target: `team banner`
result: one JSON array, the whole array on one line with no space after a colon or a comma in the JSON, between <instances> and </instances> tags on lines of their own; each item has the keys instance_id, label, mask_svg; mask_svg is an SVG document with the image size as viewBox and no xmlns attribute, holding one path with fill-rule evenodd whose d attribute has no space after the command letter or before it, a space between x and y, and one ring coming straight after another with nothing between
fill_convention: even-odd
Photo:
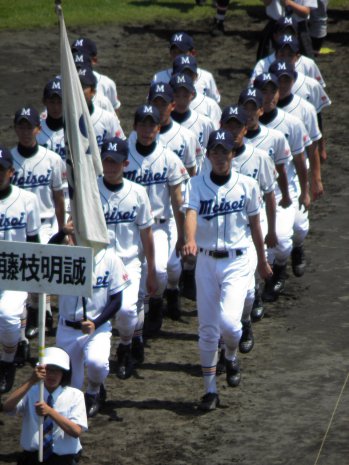
<instances>
[{"instance_id":1,"label":"team banner","mask_svg":"<svg viewBox=\"0 0 349 465\"><path fill-rule=\"evenodd\" d=\"M95 253L102 248L109 244L109 239L97 184L97 176L102 175L103 171L98 147L86 102L72 55L67 35L62 9L60 5L55 5L60 24L60 43L63 113L65 127L67 172L71 210L76 238L79 245L93 248Z\"/></svg>"}]
</instances>

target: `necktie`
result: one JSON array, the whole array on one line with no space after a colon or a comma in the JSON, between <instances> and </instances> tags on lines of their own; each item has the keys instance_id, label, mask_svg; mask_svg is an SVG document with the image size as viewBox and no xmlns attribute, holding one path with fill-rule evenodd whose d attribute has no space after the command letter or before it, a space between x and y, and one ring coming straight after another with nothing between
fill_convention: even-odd
<instances>
[{"instance_id":1,"label":"necktie","mask_svg":"<svg viewBox=\"0 0 349 465\"><path fill-rule=\"evenodd\" d=\"M51 418L47 415L44 419L43 430L43 457L44 461L48 459L53 453L53 422ZM53 397L50 393L49 395L46 402L50 407L53 407Z\"/></svg>"}]
</instances>

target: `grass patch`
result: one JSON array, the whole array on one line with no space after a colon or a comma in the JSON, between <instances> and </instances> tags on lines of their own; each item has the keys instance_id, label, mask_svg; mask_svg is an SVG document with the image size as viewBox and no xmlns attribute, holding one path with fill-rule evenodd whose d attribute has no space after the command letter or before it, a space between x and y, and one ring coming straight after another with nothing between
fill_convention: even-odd
<instances>
[{"instance_id":1,"label":"grass patch","mask_svg":"<svg viewBox=\"0 0 349 465\"><path fill-rule=\"evenodd\" d=\"M170 22L185 21L196 21L213 17L214 11L211 0L206 0L206 4L202 7L198 7L194 0L63 0L63 8L66 21L69 26L86 25L94 25L110 23L127 24L145 24L161 20ZM10 1L0 0L0 29L20 29L40 27L50 27L56 24L57 20L54 8L54 0L14 0ZM230 13L235 15L244 14L251 9L255 9L262 14L263 10L262 2L258 0L231 0ZM349 0L331 0L330 9L349 9Z\"/></svg>"}]
</instances>

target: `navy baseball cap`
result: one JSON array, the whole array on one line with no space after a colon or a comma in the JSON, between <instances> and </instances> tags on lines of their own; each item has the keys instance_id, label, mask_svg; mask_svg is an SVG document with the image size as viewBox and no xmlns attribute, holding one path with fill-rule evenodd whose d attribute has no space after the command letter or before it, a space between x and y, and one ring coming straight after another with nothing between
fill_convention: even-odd
<instances>
[{"instance_id":1,"label":"navy baseball cap","mask_svg":"<svg viewBox=\"0 0 349 465\"><path fill-rule=\"evenodd\" d=\"M96 56L97 54L97 48L96 44L93 40L86 38L80 37L73 42L71 49L73 53L76 52L80 52L82 51L91 57Z\"/></svg>"},{"instance_id":2,"label":"navy baseball cap","mask_svg":"<svg viewBox=\"0 0 349 465\"><path fill-rule=\"evenodd\" d=\"M43 96L44 99L52 97L54 95L56 95L62 98L62 83L61 79L56 77L48 82L45 87L44 89Z\"/></svg>"},{"instance_id":3,"label":"navy baseball cap","mask_svg":"<svg viewBox=\"0 0 349 465\"><path fill-rule=\"evenodd\" d=\"M90 55L87 54L82 51L78 51L73 53L73 57L75 65L78 68L87 67L91 67L91 59Z\"/></svg>"},{"instance_id":4,"label":"navy baseball cap","mask_svg":"<svg viewBox=\"0 0 349 465\"><path fill-rule=\"evenodd\" d=\"M298 38L293 35L284 35L280 37L276 43L276 50L279 50L287 46L291 48L291 49L294 53L298 53L300 49Z\"/></svg>"},{"instance_id":5,"label":"navy baseball cap","mask_svg":"<svg viewBox=\"0 0 349 465\"><path fill-rule=\"evenodd\" d=\"M276 22L275 27L275 31L284 31L288 29L289 28L293 29L294 32L297 33L298 27L298 25L296 21L291 17L280 17Z\"/></svg>"},{"instance_id":6,"label":"navy baseball cap","mask_svg":"<svg viewBox=\"0 0 349 465\"><path fill-rule=\"evenodd\" d=\"M128 144L126 140L123 140L117 137L112 137L114 138L109 138L105 139L102 145L101 151L101 155L102 161L109 157L113 159L116 162L120 163L128 159Z\"/></svg>"},{"instance_id":7,"label":"navy baseball cap","mask_svg":"<svg viewBox=\"0 0 349 465\"><path fill-rule=\"evenodd\" d=\"M190 55L178 55L173 62L173 74L182 73L183 73L185 69L187 69L191 71L196 74L197 74L197 62L195 57Z\"/></svg>"},{"instance_id":8,"label":"navy baseball cap","mask_svg":"<svg viewBox=\"0 0 349 465\"><path fill-rule=\"evenodd\" d=\"M222 112L221 119L221 125L222 123L226 123L232 119L235 119L241 123L241 124L246 125L247 121L247 115L243 107L239 105L232 105L225 107Z\"/></svg>"},{"instance_id":9,"label":"navy baseball cap","mask_svg":"<svg viewBox=\"0 0 349 465\"><path fill-rule=\"evenodd\" d=\"M214 131L210 134L207 146L207 150L213 149L215 147L219 145L221 145L225 148L230 151L234 149L235 145L234 137L230 131L220 129L215 131Z\"/></svg>"},{"instance_id":10,"label":"navy baseball cap","mask_svg":"<svg viewBox=\"0 0 349 465\"><path fill-rule=\"evenodd\" d=\"M176 32L171 36L170 41L170 49L173 45L179 49L184 52L188 52L194 48L194 43L192 37L188 34L184 32Z\"/></svg>"},{"instance_id":11,"label":"navy baseball cap","mask_svg":"<svg viewBox=\"0 0 349 465\"><path fill-rule=\"evenodd\" d=\"M28 107L23 107L20 109L16 111L14 119L14 124L18 124L21 120L26 120L33 126L40 126L40 117L38 112L35 108L31 106L26 106Z\"/></svg>"},{"instance_id":12,"label":"navy baseball cap","mask_svg":"<svg viewBox=\"0 0 349 465\"><path fill-rule=\"evenodd\" d=\"M294 65L283 60L276 60L269 66L269 71L274 74L279 78L284 75L288 76L293 79L295 79L295 69Z\"/></svg>"},{"instance_id":13,"label":"navy baseball cap","mask_svg":"<svg viewBox=\"0 0 349 465\"><path fill-rule=\"evenodd\" d=\"M253 86L261 90L270 82L273 83L278 89L279 85L278 78L273 73L269 72L267 73L263 73L259 75L258 74L254 80Z\"/></svg>"},{"instance_id":14,"label":"navy baseball cap","mask_svg":"<svg viewBox=\"0 0 349 465\"><path fill-rule=\"evenodd\" d=\"M180 88L183 87L187 89L187 90L191 92L195 92L195 87L193 83L193 80L188 76L184 74L176 74L172 76L170 80L170 84L173 90L175 91Z\"/></svg>"},{"instance_id":15,"label":"navy baseball cap","mask_svg":"<svg viewBox=\"0 0 349 465\"><path fill-rule=\"evenodd\" d=\"M134 119L135 123L144 121L147 118L151 118L155 124L160 124L160 114L157 108L154 106L150 104L145 104L138 107L135 113L135 117Z\"/></svg>"},{"instance_id":16,"label":"navy baseball cap","mask_svg":"<svg viewBox=\"0 0 349 465\"><path fill-rule=\"evenodd\" d=\"M92 70L90 67L83 67L78 69L78 73L81 85L84 87L96 87L97 83L97 79Z\"/></svg>"},{"instance_id":17,"label":"navy baseball cap","mask_svg":"<svg viewBox=\"0 0 349 465\"><path fill-rule=\"evenodd\" d=\"M160 97L168 103L172 102L174 100L173 91L172 87L167 83L159 82L160 83L155 83L151 85L148 96L148 102L152 102L155 98Z\"/></svg>"},{"instance_id":18,"label":"navy baseball cap","mask_svg":"<svg viewBox=\"0 0 349 465\"><path fill-rule=\"evenodd\" d=\"M9 149L2 145L0 145L0 164L3 168L8 169L12 167L13 165L13 158L11 153Z\"/></svg>"},{"instance_id":19,"label":"navy baseball cap","mask_svg":"<svg viewBox=\"0 0 349 465\"><path fill-rule=\"evenodd\" d=\"M239 99L238 101L239 105L244 105L246 102L251 101L255 103L257 107L257 108L261 108L263 105L263 95L261 91L258 88L254 87L250 87L245 89L240 93Z\"/></svg>"}]
</instances>

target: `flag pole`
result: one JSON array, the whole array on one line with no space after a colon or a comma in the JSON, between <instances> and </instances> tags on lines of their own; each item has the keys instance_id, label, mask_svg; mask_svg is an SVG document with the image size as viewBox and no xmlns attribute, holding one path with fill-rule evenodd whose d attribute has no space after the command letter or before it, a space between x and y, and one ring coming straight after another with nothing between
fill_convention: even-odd
<instances>
[{"instance_id":1,"label":"flag pole","mask_svg":"<svg viewBox=\"0 0 349 465\"><path fill-rule=\"evenodd\" d=\"M40 293L38 297L39 297L38 314L39 318L38 319L39 332L38 337L38 348L39 364L42 365L44 356L45 344L45 331L46 309L46 293ZM43 462L43 430L44 418L43 416L39 416L39 462ZM42 379L39 384L39 399L42 403L44 399L44 382Z\"/></svg>"}]
</instances>

